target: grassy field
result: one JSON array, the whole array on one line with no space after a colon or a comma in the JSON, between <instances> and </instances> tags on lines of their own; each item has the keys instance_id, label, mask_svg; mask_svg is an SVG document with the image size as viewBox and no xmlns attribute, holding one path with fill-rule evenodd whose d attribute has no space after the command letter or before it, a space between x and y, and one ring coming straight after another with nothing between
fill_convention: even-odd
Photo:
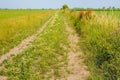
<instances>
[{"instance_id":1,"label":"grassy field","mask_svg":"<svg viewBox=\"0 0 120 80\"><path fill-rule=\"evenodd\" d=\"M38 37L33 43L30 48L26 51L22 53L16 57L15 57L11 60L5 60L3 64L4 68L1 68L0 71L0 75L4 75L9 77L9 80L44 80L48 80L52 78L53 77L55 77L55 79L59 79L59 77L61 77L62 72L62 68L67 68L65 67L67 64L67 50L64 50L63 46L60 45L63 45L67 47L68 47L67 37L67 33L64 28L64 23L61 16L57 13L52 21L44 32L40 35Z\"/></svg>"},{"instance_id":2,"label":"grassy field","mask_svg":"<svg viewBox=\"0 0 120 80\"><path fill-rule=\"evenodd\" d=\"M119 16L120 11L88 11L84 12L66 12L66 15L64 16L68 16L68 18L70 25L74 27L79 35L81 36L80 47L81 45L83 50L86 54L85 53L86 60L86 64L88 65L90 72L91 70L90 80L119 80L120 78L120 64L119 66L120 60L120 23L119 18L120 20L120 14Z\"/></svg>"},{"instance_id":3,"label":"grassy field","mask_svg":"<svg viewBox=\"0 0 120 80\"><path fill-rule=\"evenodd\" d=\"M9 51L9 49L13 48L15 46L21 42L22 40L31 35L35 32L54 14L54 11L41 11L37 10L39 11L32 10L34 11L24 10L0 10L0 56L5 53Z\"/></svg>"},{"instance_id":4,"label":"grassy field","mask_svg":"<svg viewBox=\"0 0 120 80\"><path fill-rule=\"evenodd\" d=\"M31 15L34 14L43 13L47 11L46 9L46 11L40 10L0 10L0 20L2 21L6 19L14 18L18 17Z\"/></svg>"},{"instance_id":5,"label":"grassy field","mask_svg":"<svg viewBox=\"0 0 120 80\"><path fill-rule=\"evenodd\" d=\"M51 19L47 26L46 27L41 34L40 33L37 37L26 50L17 55L12 55L5 60L1 65L0 63L0 77L4 76L8 78L8 80L52 80L50 79L57 80L55 79L61 80L65 77L67 77L65 75L69 76L69 74L73 74L68 69L70 61L77 62L76 59L78 60L82 60L81 63L75 64L76 66L72 68L80 67L81 68L83 72L84 70L82 65L78 66L80 64L84 64L85 62L87 66L90 73L88 80L119 80L120 78L120 23L120 14L119 16L120 11L85 11L83 12L64 10L57 11L51 10L0 10L0 57L8 52L13 48L19 44L25 39L34 34L40 29L41 29L46 22L50 19ZM83 57L82 55L76 58L77 53L77 49L72 49L76 47L74 46L78 46L80 47L82 51L78 50L81 54L84 52ZM65 26L70 27L71 25L71 29L75 30L75 36L71 35L70 34L71 30L67 31ZM71 43L72 37L76 39L75 42L76 44ZM70 53L74 54L74 56L67 54ZM71 59L69 60L69 56L70 55ZM72 45L72 48L70 48L70 45ZM79 75L83 77L85 76L83 75ZM78 68L77 68L78 71L80 69ZM67 25L65 24L70 23ZM80 37L80 39L77 38ZM76 42L79 41L79 43Z\"/></svg>"}]
</instances>

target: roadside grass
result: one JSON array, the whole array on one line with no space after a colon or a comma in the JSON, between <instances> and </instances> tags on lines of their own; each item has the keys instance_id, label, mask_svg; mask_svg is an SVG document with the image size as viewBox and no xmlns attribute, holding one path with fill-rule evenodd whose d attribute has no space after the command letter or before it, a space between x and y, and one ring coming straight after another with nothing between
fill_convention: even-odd
<instances>
[{"instance_id":1,"label":"roadside grass","mask_svg":"<svg viewBox=\"0 0 120 80\"><path fill-rule=\"evenodd\" d=\"M8 76L10 78L7 80L40 80L59 79L63 73L64 75L63 70L66 70L66 66L68 62L67 61L67 52L69 51L63 48L63 46L65 47L67 48L68 46L67 38L68 34L65 29L64 21L63 20L61 16L57 13L52 21L48 26L43 33L41 33L38 37L33 43L27 51L25 51L19 55L15 57L13 57L13 59L6 60L2 65L4 67L0 69L0 75ZM64 45L62 46L60 45Z\"/></svg>"},{"instance_id":2,"label":"roadside grass","mask_svg":"<svg viewBox=\"0 0 120 80\"><path fill-rule=\"evenodd\" d=\"M93 15L85 16L84 16L80 19L78 19L78 11L77 13L75 12L69 13L71 12L67 12L66 11L65 16L67 16L70 24L75 28L77 33L79 34L81 38L80 45L83 50L85 54L86 61L85 61L90 70L91 74L89 78L89 80L119 80L120 78L120 64L119 66L120 60L120 25L119 18L115 17L118 16L115 14L119 13L119 12L111 14L112 13L108 14L104 13L97 14L93 12Z\"/></svg>"},{"instance_id":3,"label":"roadside grass","mask_svg":"<svg viewBox=\"0 0 120 80\"><path fill-rule=\"evenodd\" d=\"M19 16L15 18L14 17L9 19L7 19L0 21L0 56L5 53L9 51L10 49L19 44L22 40L36 32L54 13L54 11L46 11L44 12L40 11L42 12L32 14L32 13L31 11L31 15L20 16L19 18ZM21 10L22 14L24 11L22 12ZM6 13L8 13L7 11ZM12 14L12 11L11 12Z\"/></svg>"}]
</instances>

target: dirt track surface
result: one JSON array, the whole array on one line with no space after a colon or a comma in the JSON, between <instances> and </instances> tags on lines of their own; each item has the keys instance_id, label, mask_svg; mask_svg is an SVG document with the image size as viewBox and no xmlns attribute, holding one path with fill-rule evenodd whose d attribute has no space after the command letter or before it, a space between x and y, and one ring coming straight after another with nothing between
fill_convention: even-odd
<instances>
[{"instance_id":1,"label":"dirt track surface","mask_svg":"<svg viewBox=\"0 0 120 80\"><path fill-rule=\"evenodd\" d=\"M79 39L78 35L76 35L78 34L74 31L75 30L70 27L69 26L67 22L65 22L67 32L69 33L68 39L70 46L70 47L68 55L68 69L70 70L71 74L68 75L67 80L87 80L87 79L89 75L89 71L87 71L87 67L85 66L83 61L85 61L83 59L78 56L82 56L83 53L78 45Z\"/></svg>"}]
</instances>

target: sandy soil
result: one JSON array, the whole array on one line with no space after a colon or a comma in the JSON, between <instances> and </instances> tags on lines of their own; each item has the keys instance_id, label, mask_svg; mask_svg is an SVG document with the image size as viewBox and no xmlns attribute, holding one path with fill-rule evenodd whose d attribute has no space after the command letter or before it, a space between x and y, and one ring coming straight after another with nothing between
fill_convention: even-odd
<instances>
[{"instance_id":1,"label":"sandy soil","mask_svg":"<svg viewBox=\"0 0 120 80\"><path fill-rule=\"evenodd\" d=\"M73 28L72 30L71 26L70 28L67 22L65 22L67 32L69 33L68 39L70 46L69 52L68 55L68 69L69 69L71 74L68 75L67 80L87 80L87 79L89 75L89 71L87 71L87 66L85 66L84 62L82 61L84 61L80 56L84 55L83 54L83 53L78 45L79 40L80 40L77 34L74 30Z\"/></svg>"}]
</instances>

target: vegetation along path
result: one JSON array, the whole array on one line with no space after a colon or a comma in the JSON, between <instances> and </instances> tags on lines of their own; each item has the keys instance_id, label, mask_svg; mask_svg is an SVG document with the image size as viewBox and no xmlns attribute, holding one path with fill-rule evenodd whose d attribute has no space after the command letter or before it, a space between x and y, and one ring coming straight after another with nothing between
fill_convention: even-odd
<instances>
[{"instance_id":1,"label":"vegetation along path","mask_svg":"<svg viewBox=\"0 0 120 80\"><path fill-rule=\"evenodd\" d=\"M87 71L87 67L83 64L83 59L81 59L81 57L83 53L80 49L79 45L78 47L79 38L76 32L70 27L69 26L67 22L65 20L66 29L69 34L68 39L70 46L70 47L68 55L68 69L69 69L71 73L67 78L67 80L87 80L87 79L89 75L89 71Z\"/></svg>"}]
</instances>

